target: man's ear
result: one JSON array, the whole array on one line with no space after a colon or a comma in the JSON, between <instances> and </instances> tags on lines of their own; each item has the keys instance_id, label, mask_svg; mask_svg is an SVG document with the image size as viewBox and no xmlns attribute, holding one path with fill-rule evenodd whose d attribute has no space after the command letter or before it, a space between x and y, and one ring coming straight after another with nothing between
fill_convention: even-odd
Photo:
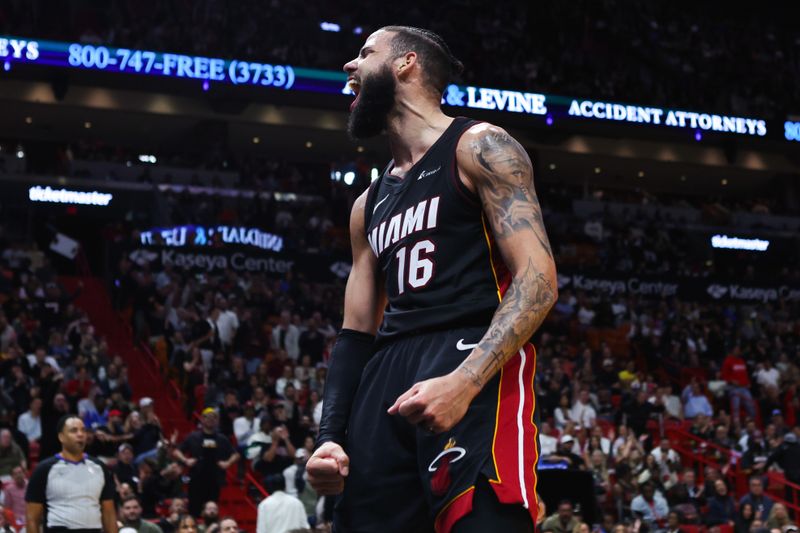
<instances>
[{"instance_id":1,"label":"man's ear","mask_svg":"<svg viewBox=\"0 0 800 533\"><path fill-rule=\"evenodd\" d=\"M406 53L402 56L397 58L395 61L395 66L397 71L398 77L406 77L418 64L418 57L416 53L412 51Z\"/></svg>"}]
</instances>

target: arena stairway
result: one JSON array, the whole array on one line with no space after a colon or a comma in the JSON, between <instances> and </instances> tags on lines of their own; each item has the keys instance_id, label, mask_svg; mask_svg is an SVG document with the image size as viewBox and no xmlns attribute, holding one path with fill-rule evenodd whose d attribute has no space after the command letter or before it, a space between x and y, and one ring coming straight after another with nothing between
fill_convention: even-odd
<instances>
[{"instance_id":1,"label":"arena stairway","mask_svg":"<svg viewBox=\"0 0 800 533\"><path fill-rule=\"evenodd\" d=\"M83 282L83 288L76 299L75 304L87 313L97 333L107 339L110 355L120 355L128 367L129 382L134 394L134 400L147 396L154 398L156 415L160 418L166 437L176 430L181 440L197 426L186 417L183 408L184 403L180 389L162 368L148 347L135 344L130 326L118 311L113 308L107 289L101 279L89 276L77 277L61 277L60 282L70 294L77 290L79 282ZM228 471L228 484L222 490L219 503L221 516L229 515L234 517L243 531L255 532L256 518L256 506L248 496L246 487L250 487L253 492L264 492L249 474L244 484L236 479L236 465Z\"/></svg>"}]
</instances>

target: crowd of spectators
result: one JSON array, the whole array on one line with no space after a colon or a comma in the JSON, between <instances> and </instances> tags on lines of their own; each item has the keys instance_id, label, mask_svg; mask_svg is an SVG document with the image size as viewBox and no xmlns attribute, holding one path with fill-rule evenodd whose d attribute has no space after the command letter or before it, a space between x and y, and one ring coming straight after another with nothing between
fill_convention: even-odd
<instances>
[{"instance_id":1,"label":"crowd of spectators","mask_svg":"<svg viewBox=\"0 0 800 533\"><path fill-rule=\"evenodd\" d=\"M749 484L755 499L768 471L780 468L788 480L800 480L800 446L796 446L800 347L800 310L796 301L742 304L624 295L608 296L598 292L563 289L555 308L534 339L538 354L537 388L543 421L540 434L542 463L547 467L585 470L593 475L599 504L612 524L642 520L652 529L667 529L675 524L733 525L741 520L755 521L754 531L772 519L770 512L731 501L736 475L756 474ZM318 516L317 499L302 479L302 465L312 448L331 341L341 320L342 284L232 272L197 276L168 267L164 269L123 258L120 264L122 299L132 302L140 336L164 346L173 372L184 387L188 410L219 408L221 432L233 441L247 466L266 481L282 474L289 494L297 494L311 517ZM686 469L685 457L672 449L667 426L674 426L716 447L705 450L696 441L689 450L710 457L714 466ZM655 265L678 250L667 234L663 252L646 239L638 242L643 255L661 253ZM597 331L613 332L598 341ZM625 257L625 246L620 246L616 257ZM609 271L621 270L611 263Z\"/></svg>"},{"instance_id":2,"label":"crowd of spectators","mask_svg":"<svg viewBox=\"0 0 800 533\"><path fill-rule=\"evenodd\" d=\"M88 452L106 458L117 476L121 515L133 522L160 517L159 527L167 533L179 526L187 509L201 524L212 523L224 470L252 471L277 496L262 508L314 524L330 518L330 503L317 497L304 478L304 464L313 449L331 344L342 319L343 281L321 283L291 273L281 276L229 271L198 274L148 261L147 255L123 255L117 266L112 296L120 309L130 309L135 334L164 356L164 370L183 387L186 414L201 413L202 427L182 441L161 425L148 398L138 398L128 385L126 364L114 354L59 284L48 256L31 245L2 237L0 338L1 372L0 476L9 476L3 498L16 521L30 458L56 452L53 420L66 411L79 413L90 431ZM737 526L742 533L790 526L794 509L763 495L770 471L781 470L786 479L800 482L800 456L797 385L800 378L800 311L796 300L734 304L697 299L660 298L564 288L554 309L534 339L538 354L537 391L542 418L540 437L542 466L587 471L593 480L605 532L628 523L659 530L697 524ZM586 231L586 221L571 210L576 191L548 184L538 190L558 265L571 265L571 249L590 241L596 250L576 264L609 272L702 277L720 273L681 239L680 221L649 220L632 211L629 217L601 217L601 231ZM294 230L303 250L311 249L309 227L343 234L349 197L345 195L324 211L287 204L200 202L174 196L174 224L195 220L275 223L265 229ZM713 462L703 468L687 468L685 448L678 454L667 427L676 427L708 444L689 449ZM546 526L559 531L582 529L579 512L566 503L550 511ZM734 271L744 280L763 281L763 271L743 259ZM633 192L613 200L640 206L659 202L649 194L646 203ZM749 475L748 494L732 500L738 478ZM197 444L214 438L216 455L204 456ZM798 280L797 268L788 263L780 273L784 280ZM798 502L793 491L786 492L788 502Z\"/></svg>"},{"instance_id":3,"label":"crowd of spectators","mask_svg":"<svg viewBox=\"0 0 800 533\"><path fill-rule=\"evenodd\" d=\"M54 5L42 1L5 3L0 8L0 32L13 35L75 41L241 59L249 59L336 70L353 57L369 33L386 24L405 24L428 28L441 34L467 65L462 80L472 84L681 108L697 109L739 115L784 116L799 99L800 50L789 5L756 11L722 4L674 4L633 2L628 0L535 3L517 2L488 5L476 0L462 0L434 5L418 2L384 6L381 10L366 10L357 2L307 2L300 4L283 0L227 3L217 0L187 3L171 1L152 6L130 1L109 2L100 7L85 1ZM338 24L340 32L321 31L321 22Z\"/></svg>"}]
</instances>

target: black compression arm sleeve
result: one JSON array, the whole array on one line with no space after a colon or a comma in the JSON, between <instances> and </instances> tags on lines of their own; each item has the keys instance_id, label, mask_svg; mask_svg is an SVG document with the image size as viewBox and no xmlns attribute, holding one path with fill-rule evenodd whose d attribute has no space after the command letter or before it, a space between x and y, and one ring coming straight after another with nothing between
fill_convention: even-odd
<instances>
[{"instance_id":1,"label":"black compression arm sleeve","mask_svg":"<svg viewBox=\"0 0 800 533\"><path fill-rule=\"evenodd\" d=\"M366 333L348 329L341 329L331 354L331 361L324 390L322 414L317 442L317 447L325 442L332 441L344 446L346 430L353 400L360 381L363 370L373 353L374 336Z\"/></svg>"}]
</instances>

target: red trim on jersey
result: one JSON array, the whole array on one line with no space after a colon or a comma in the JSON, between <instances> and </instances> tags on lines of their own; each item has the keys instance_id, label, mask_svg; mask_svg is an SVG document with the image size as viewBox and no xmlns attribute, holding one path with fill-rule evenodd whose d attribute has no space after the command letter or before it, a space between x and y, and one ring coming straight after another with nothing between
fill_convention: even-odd
<instances>
[{"instance_id":1,"label":"red trim on jersey","mask_svg":"<svg viewBox=\"0 0 800 533\"><path fill-rule=\"evenodd\" d=\"M474 491L475 487L473 485L453 498L436 516L434 525L436 533L450 533L454 524L472 511Z\"/></svg>"},{"instance_id":2,"label":"red trim on jersey","mask_svg":"<svg viewBox=\"0 0 800 533\"><path fill-rule=\"evenodd\" d=\"M535 525L538 513L536 464L538 460L537 443L537 429L534 422L535 398L533 382L536 365L536 353L532 344L526 344L517 354L508 361L501 371L498 408L492 454L498 478L489 480L500 502L507 504L521 504L526 506Z\"/></svg>"},{"instance_id":3,"label":"red trim on jersey","mask_svg":"<svg viewBox=\"0 0 800 533\"><path fill-rule=\"evenodd\" d=\"M490 258L496 279L497 287L501 298L504 296L510 285L512 280L511 274L500 254L497 250L496 243L492 232L486 220L484 214L484 225L486 237L488 240Z\"/></svg>"}]
</instances>

